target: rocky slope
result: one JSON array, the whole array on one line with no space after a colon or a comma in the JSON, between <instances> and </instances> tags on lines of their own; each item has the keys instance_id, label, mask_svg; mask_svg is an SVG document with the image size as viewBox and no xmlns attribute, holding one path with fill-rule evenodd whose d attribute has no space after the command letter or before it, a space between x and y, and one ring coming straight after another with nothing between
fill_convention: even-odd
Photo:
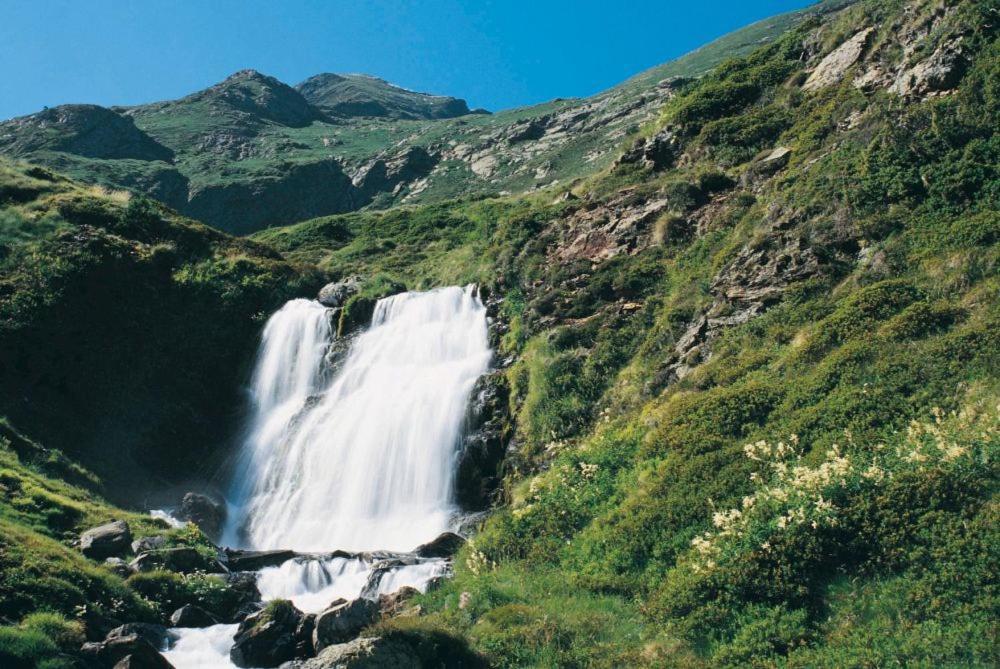
<instances>
[{"instance_id":1,"label":"rocky slope","mask_svg":"<svg viewBox=\"0 0 1000 669\"><path fill-rule=\"evenodd\" d=\"M814 8L755 24L683 58L651 70L590 99L562 100L496 114L471 114L462 100L410 92L370 76L319 74L293 88L255 71L238 72L219 84L179 100L130 108L61 107L0 124L0 153L45 164L84 181L146 193L182 213L229 232L240 234L327 214L402 203L435 201L459 196L522 192L573 181L607 167L629 136L653 118L677 85L676 76L699 76L726 57L736 56L771 40L809 16L839 7L846 0L827 0Z\"/></svg>"}]
</instances>

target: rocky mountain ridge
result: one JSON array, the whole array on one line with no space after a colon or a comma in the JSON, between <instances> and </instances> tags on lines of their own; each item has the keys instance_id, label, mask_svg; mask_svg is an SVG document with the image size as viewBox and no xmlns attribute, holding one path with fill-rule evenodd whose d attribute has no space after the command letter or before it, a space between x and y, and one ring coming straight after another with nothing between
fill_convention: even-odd
<instances>
[{"instance_id":1,"label":"rocky mountain ridge","mask_svg":"<svg viewBox=\"0 0 1000 669\"><path fill-rule=\"evenodd\" d=\"M221 229L238 234L333 213L470 196L526 192L584 178L608 166L629 136L653 119L681 80L676 77L702 74L720 61L767 43L806 18L840 7L844 0L826 0L815 7L761 22L586 100L562 100L493 114L471 113L463 100L411 92L366 75L317 75L294 87L252 70L238 72L221 83L178 100L127 108L63 107L0 123L0 154L50 166L83 181L145 193L180 212ZM81 144L78 117L84 120L91 146Z\"/></svg>"}]
</instances>

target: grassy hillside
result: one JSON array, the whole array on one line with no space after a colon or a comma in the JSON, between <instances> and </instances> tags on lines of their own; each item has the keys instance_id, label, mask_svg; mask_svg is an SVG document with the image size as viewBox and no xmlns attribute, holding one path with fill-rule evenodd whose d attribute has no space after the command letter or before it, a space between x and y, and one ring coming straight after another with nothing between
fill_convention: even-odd
<instances>
[{"instance_id":1,"label":"grassy hillside","mask_svg":"<svg viewBox=\"0 0 1000 669\"><path fill-rule=\"evenodd\" d=\"M117 500L135 499L165 482L212 472L207 456L229 437L241 400L239 393L263 318L286 299L319 286L322 278L312 270L291 265L270 249L181 218L150 201L124 193L84 187L43 168L0 162L0 318L0 412L23 432L82 461L108 481L110 494Z\"/></svg>"},{"instance_id":2,"label":"grassy hillside","mask_svg":"<svg viewBox=\"0 0 1000 669\"><path fill-rule=\"evenodd\" d=\"M675 153L665 166L632 160L566 191L555 187L526 198L476 200L326 218L259 234L257 239L336 272L381 273L414 287L469 280L487 281L505 297L503 350L518 432L506 466L505 501L462 555L456 579L421 600L427 615L388 622L379 632L419 634L434 630L465 636L497 666L994 666L997 662L998 436L1000 165L996 3L865 3L797 30L746 58L729 61L670 101L638 146L638 156L672 140ZM811 92L802 87L826 55L870 25L875 27L860 54L832 83ZM923 88L912 72L961 43L961 57L941 87Z\"/></svg>"},{"instance_id":3,"label":"grassy hillside","mask_svg":"<svg viewBox=\"0 0 1000 669\"><path fill-rule=\"evenodd\" d=\"M142 618L203 591L198 583L165 596L151 584L110 581L68 550L65 542L79 526L116 512L98 497L95 476L28 440L61 448L104 478L161 475L219 453L208 437L224 420L232 390L264 315L290 295L309 294L323 278L363 274L371 292L402 284L415 289L477 280L501 300L495 330L515 424L496 507L458 557L455 578L418 599L422 614L391 619L370 630L448 648L441 640L459 636L496 667L758 667L997 666L1000 607L997 458L1000 447L1000 143L1000 48L996 0L868 0L834 13L806 17L778 38L719 65L698 80L675 82L655 110L593 173L516 196L489 197L455 185L456 199L324 217L234 240L135 197L85 188L40 168L5 164L0 179L4 234L0 268L0 413L6 414L0 516L9 547L0 552L0 588L31 583L31 604L1 611L0 650L31 642L56 658L59 639L79 638L76 613L42 588L50 567L24 573L1 559L44 544L44 563L94 576L88 586L118 593L127 615ZM117 469L124 447L139 462Z\"/></svg>"}]
</instances>

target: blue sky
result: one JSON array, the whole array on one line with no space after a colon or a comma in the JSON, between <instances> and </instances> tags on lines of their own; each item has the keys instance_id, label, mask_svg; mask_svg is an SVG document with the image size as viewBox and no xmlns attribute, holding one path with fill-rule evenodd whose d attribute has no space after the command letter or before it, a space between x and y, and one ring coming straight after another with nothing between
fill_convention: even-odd
<instances>
[{"instance_id":1,"label":"blue sky","mask_svg":"<svg viewBox=\"0 0 1000 669\"><path fill-rule=\"evenodd\" d=\"M565 97L588 95L607 88L644 69L679 56L720 35L762 18L812 4L810 0L581 1L463 0L270 0L163 1L159 0L0 0L0 120L63 103L134 104L178 97L215 83L238 69L254 68L292 84L318 72L362 72L377 75L410 89L464 97L470 104L494 110Z\"/></svg>"}]
</instances>

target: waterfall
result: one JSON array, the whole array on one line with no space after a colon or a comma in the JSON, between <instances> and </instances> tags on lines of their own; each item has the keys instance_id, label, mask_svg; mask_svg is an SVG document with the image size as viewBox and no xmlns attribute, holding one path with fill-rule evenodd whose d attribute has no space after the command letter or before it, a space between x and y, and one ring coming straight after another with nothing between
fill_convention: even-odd
<instances>
[{"instance_id":1,"label":"waterfall","mask_svg":"<svg viewBox=\"0 0 1000 669\"><path fill-rule=\"evenodd\" d=\"M355 338L337 372L330 375L327 356L332 338L328 310L315 301L293 300L273 315L265 329L251 385L252 415L232 496L235 509L227 538L256 549L287 548L303 551L356 550L410 550L447 529L451 514L454 467L463 419L474 381L488 369L490 357L485 309L472 287L403 293L378 301L370 327Z\"/></svg>"}]
</instances>

